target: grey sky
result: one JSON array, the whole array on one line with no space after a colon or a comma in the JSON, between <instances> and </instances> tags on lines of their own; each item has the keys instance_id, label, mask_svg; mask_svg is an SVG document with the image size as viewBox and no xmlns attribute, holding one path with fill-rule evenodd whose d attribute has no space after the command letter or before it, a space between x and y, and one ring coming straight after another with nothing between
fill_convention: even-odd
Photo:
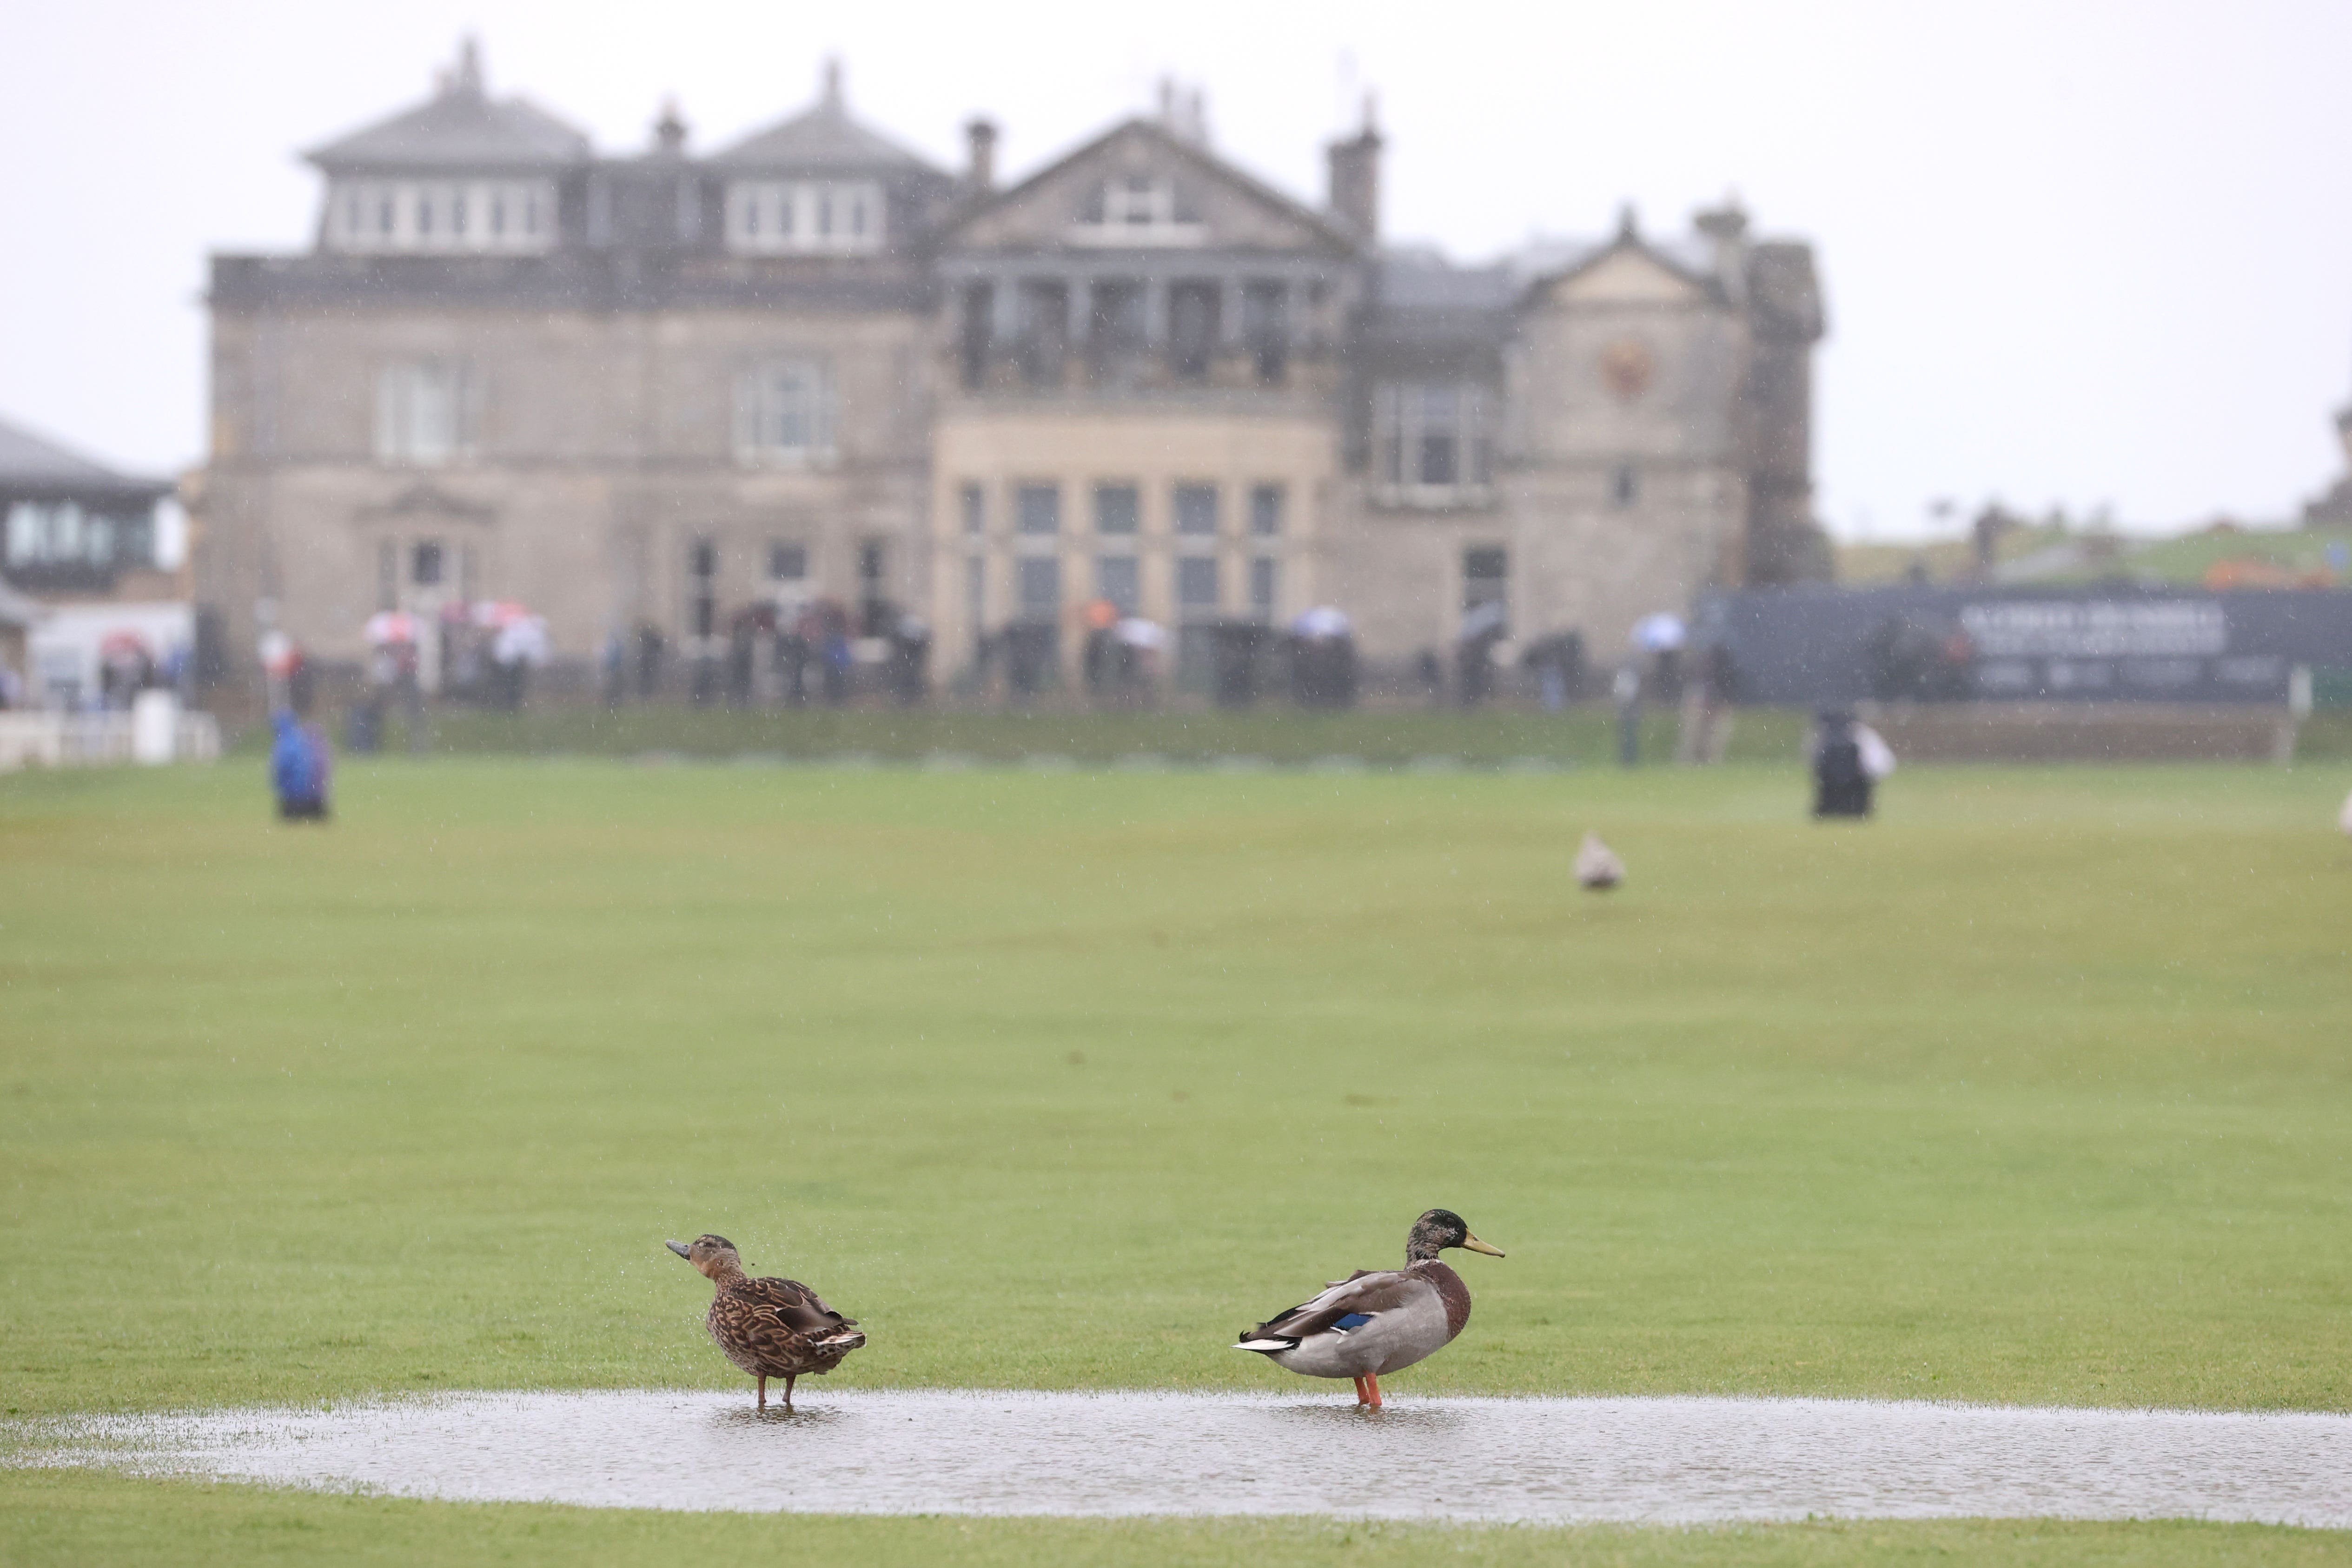
<instances>
[{"instance_id":1,"label":"grey sky","mask_svg":"<svg viewBox=\"0 0 2352 1568\"><path fill-rule=\"evenodd\" d=\"M307 245L317 190L296 151L415 101L462 32L481 36L494 92L523 92L617 150L639 147L662 95L675 93L704 149L804 104L826 53L844 57L853 109L947 164L961 163L960 123L976 110L999 119L1013 176L1146 102L1163 70L1205 87L1218 148L1295 193L1320 199L1320 146L1374 88L1389 140L1388 230L1475 259L1538 232L1597 233L1631 200L1649 228L1682 229L1692 208L1736 189L1763 229L1807 235L1819 246L1832 319L1820 363L1817 449L1821 514L1843 537L1916 534L1934 497L2113 510L2126 527L2286 517L2339 468L2328 416L2352 395L2352 14L2347 4L1626 5L1071 4L652 5L601 0L407 0L396 8L282 0L14 2L0 65L0 411L126 465L164 470L202 457L204 255Z\"/></svg>"}]
</instances>

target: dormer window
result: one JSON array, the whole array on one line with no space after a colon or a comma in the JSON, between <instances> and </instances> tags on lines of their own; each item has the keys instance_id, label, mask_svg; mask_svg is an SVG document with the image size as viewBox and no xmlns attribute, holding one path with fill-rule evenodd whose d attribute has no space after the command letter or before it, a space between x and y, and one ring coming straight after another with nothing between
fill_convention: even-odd
<instances>
[{"instance_id":1,"label":"dormer window","mask_svg":"<svg viewBox=\"0 0 2352 1568\"><path fill-rule=\"evenodd\" d=\"M548 218L554 209L553 183L540 180L348 180L331 187L324 239L327 248L349 253L529 254L551 249L554 236Z\"/></svg>"},{"instance_id":2,"label":"dormer window","mask_svg":"<svg viewBox=\"0 0 2352 1568\"><path fill-rule=\"evenodd\" d=\"M1092 189L1082 205L1072 235L1076 243L1102 246L1197 246L1206 242L1206 229L1189 197L1172 178L1144 173L1117 176Z\"/></svg>"},{"instance_id":3,"label":"dormer window","mask_svg":"<svg viewBox=\"0 0 2352 1568\"><path fill-rule=\"evenodd\" d=\"M1108 184L1104 192L1105 223L1148 226L1171 226L1175 221L1174 182L1145 175L1115 180Z\"/></svg>"},{"instance_id":4,"label":"dormer window","mask_svg":"<svg viewBox=\"0 0 2352 1568\"><path fill-rule=\"evenodd\" d=\"M751 254L871 253L881 249L885 234L884 198L880 184L872 182L740 181L729 185L727 233L730 250Z\"/></svg>"}]
</instances>

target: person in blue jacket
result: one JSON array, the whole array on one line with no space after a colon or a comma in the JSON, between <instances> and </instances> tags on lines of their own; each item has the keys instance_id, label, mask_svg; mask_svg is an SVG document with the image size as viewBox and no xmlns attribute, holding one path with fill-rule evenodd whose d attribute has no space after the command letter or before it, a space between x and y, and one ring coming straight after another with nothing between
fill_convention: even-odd
<instances>
[{"instance_id":1,"label":"person in blue jacket","mask_svg":"<svg viewBox=\"0 0 2352 1568\"><path fill-rule=\"evenodd\" d=\"M321 821L329 815L330 756L324 737L315 727L302 725L290 711L280 710L273 716L276 737L271 755L270 774L280 818L289 821Z\"/></svg>"}]
</instances>

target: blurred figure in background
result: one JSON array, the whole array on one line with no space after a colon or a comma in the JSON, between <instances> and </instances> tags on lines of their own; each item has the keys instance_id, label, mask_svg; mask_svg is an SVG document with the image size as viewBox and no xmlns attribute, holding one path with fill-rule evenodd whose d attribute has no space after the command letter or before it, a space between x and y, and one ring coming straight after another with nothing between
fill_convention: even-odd
<instances>
[{"instance_id":1,"label":"blurred figure in background","mask_svg":"<svg viewBox=\"0 0 2352 1568\"><path fill-rule=\"evenodd\" d=\"M270 777L280 819L288 821L323 821L328 817L331 761L325 737L313 727L302 724L291 711L280 708L273 716L275 735L270 764Z\"/></svg>"},{"instance_id":2,"label":"blurred figure in background","mask_svg":"<svg viewBox=\"0 0 2352 1568\"><path fill-rule=\"evenodd\" d=\"M928 695L928 662L932 638L928 623L909 612L899 616L890 638L890 654L887 668L888 685L901 706L913 706L922 702Z\"/></svg>"},{"instance_id":3,"label":"blurred figure in background","mask_svg":"<svg viewBox=\"0 0 2352 1568\"><path fill-rule=\"evenodd\" d=\"M1474 709L1495 694L1495 650L1506 633L1506 606L1498 600L1478 605L1465 614L1458 635L1456 648L1457 692L1461 706Z\"/></svg>"},{"instance_id":4,"label":"blurred figure in background","mask_svg":"<svg viewBox=\"0 0 2352 1568\"><path fill-rule=\"evenodd\" d=\"M665 638L659 628L649 622L641 622L635 631L637 692L641 700L650 700L660 690L665 655Z\"/></svg>"},{"instance_id":5,"label":"blurred figure in background","mask_svg":"<svg viewBox=\"0 0 2352 1568\"><path fill-rule=\"evenodd\" d=\"M547 661L550 651L544 619L526 613L509 616L489 639L488 676L492 705L507 711L518 711L524 704L530 669Z\"/></svg>"},{"instance_id":6,"label":"blurred figure in background","mask_svg":"<svg viewBox=\"0 0 2352 1568\"><path fill-rule=\"evenodd\" d=\"M1115 630L1120 619L1118 608L1109 600L1098 598L1087 603L1082 612L1085 637L1082 649L1082 676L1090 700L1101 701L1116 673L1118 640Z\"/></svg>"},{"instance_id":7,"label":"blurred figure in background","mask_svg":"<svg viewBox=\"0 0 2352 1568\"><path fill-rule=\"evenodd\" d=\"M1356 648L1350 619L1334 606L1318 606L1301 613L1291 622L1293 699L1303 707L1335 709L1352 707L1357 698L1358 674Z\"/></svg>"},{"instance_id":8,"label":"blurred figure in background","mask_svg":"<svg viewBox=\"0 0 2352 1568\"><path fill-rule=\"evenodd\" d=\"M1113 682L1117 703L1122 709L1139 710L1153 706L1160 664L1170 640L1165 627L1139 616L1123 617L1114 628Z\"/></svg>"},{"instance_id":9,"label":"blurred figure in background","mask_svg":"<svg viewBox=\"0 0 2352 1568\"><path fill-rule=\"evenodd\" d=\"M1825 709L1818 716L1811 750L1815 786L1814 817L1867 818L1873 814L1874 785L1895 769L1895 755L1881 736L1843 709Z\"/></svg>"},{"instance_id":10,"label":"blurred figure in background","mask_svg":"<svg viewBox=\"0 0 2352 1568\"><path fill-rule=\"evenodd\" d=\"M155 682L156 666L144 641L134 632L118 632L104 637L100 647L100 706L110 711L128 711L138 695Z\"/></svg>"},{"instance_id":11,"label":"blurred figure in background","mask_svg":"<svg viewBox=\"0 0 2352 1568\"><path fill-rule=\"evenodd\" d=\"M803 603L781 617L775 648L775 660L779 671L784 702L793 708L805 706L808 699L808 672L819 632L813 606Z\"/></svg>"},{"instance_id":12,"label":"blurred figure in background","mask_svg":"<svg viewBox=\"0 0 2352 1568\"><path fill-rule=\"evenodd\" d=\"M621 706L626 694L626 653L624 641L618 630L607 631L600 649L599 663L601 701L606 708Z\"/></svg>"},{"instance_id":13,"label":"blurred figure in background","mask_svg":"<svg viewBox=\"0 0 2352 1568\"><path fill-rule=\"evenodd\" d=\"M1413 665L1415 683L1422 692L1427 706L1432 708L1444 707L1445 699L1445 683L1443 664L1434 649L1423 648L1416 653Z\"/></svg>"},{"instance_id":14,"label":"blurred figure in background","mask_svg":"<svg viewBox=\"0 0 2352 1568\"><path fill-rule=\"evenodd\" d=\"M1570 630L1542 638L1528 646L1521 662L1537 678L1540 699L1546 712L1562 712L1584 682L1584 651L1581 634Z\"/></svg>"},{"instance_id":15,"label":"blurred figure in background","mask_svg":"<svg viewBox=\"0 0 2352 1568\"><path fill-rule=\"evenodd\" d=\"M827 706L839 707L846 705L853 654L850 643L851 622L847 609L837 601L828 598L817 602L816 612L821 635L817 650L820 657L823 700Z\"/></svg>"},{"instance_id":16,"label":"blurred figure in background","mask_svg":"<svg viewBox=\"0 0 2352 1568\"><path fill-rule=\"evenodd\" d=\"M767 605L750 605L737 611L729 620L726 662L726 698L730 706L748 707L753 700L757 674L758 654L765 629L762 620L772 612Z\"/></svg>"},{"instance_id":17,"label":"blurred figure in background","mask_svg":"<svg viewBox=\"0 0 2352 1568\"><path fill-rule=\"evenodd\" d=\"M1727 750L1734 720L1733 696L1736 676L1729 648L1718 642L1701 650L1685 690L1677 741L1676 762L1683 764L1712 765L1721 761Z\"/></svg>"},{"instance_id":18,"label":"blurred figure in background","mask_svg":"<svg viewBox=\"0 0 2352 1568\"><path fill-rule=\"evenodd\" d=\"M1629 662L1619 668L1612 681L1612 696L1617 716L1620 765L1628 768L1638 766L1640 759L1640 734L1642 713L1643 679L1638 665Z\"/></svg>"}]
</instances>

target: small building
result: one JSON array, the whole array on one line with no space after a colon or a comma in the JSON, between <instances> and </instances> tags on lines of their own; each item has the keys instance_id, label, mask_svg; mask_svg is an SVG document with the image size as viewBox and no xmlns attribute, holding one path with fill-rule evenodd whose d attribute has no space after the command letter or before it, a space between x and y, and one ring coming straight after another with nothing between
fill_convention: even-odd
<instances>
[{"instance_id":1,"label":"small building","mask_svg":"<svg viewBox=\"0 0 2352 1568\"><path fill-rule=\"evenodd\" d=\"M184 580L159 564L159 506L174 489L170 481L125 475L6 421L0 421L0 581L37 609L12 613L23 640L10 664L15 704L75 707L100 702L108 691L107 654L125 672L143 659L150 677L189 653L194 628ZM0 658L10 644L0 640Z\"/></svg>"}]
</instances>

